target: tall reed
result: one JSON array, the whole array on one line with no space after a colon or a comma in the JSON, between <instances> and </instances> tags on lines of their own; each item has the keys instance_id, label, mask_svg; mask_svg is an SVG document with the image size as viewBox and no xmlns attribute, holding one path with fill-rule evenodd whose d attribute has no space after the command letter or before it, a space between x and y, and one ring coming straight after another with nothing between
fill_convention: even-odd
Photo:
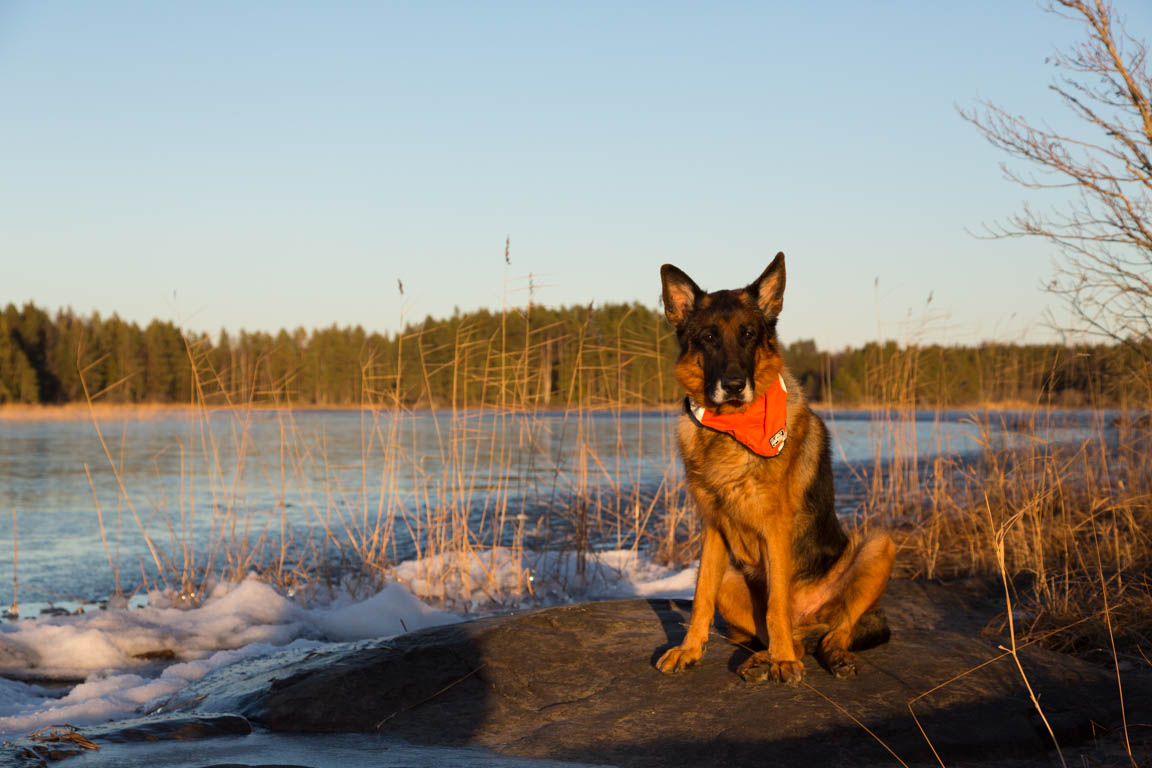
<instances>
[{"instance_id":1,"label":"tall reed","mask_svg":"<svg viewBox=\"0 0 1152 768\"><path fill-rule=\"evenodd\" d=\"M540 553L570 551L581 574L594 546L653 550L670 560L684 558L689 548L683 540L696 534L672 461L672 440L661 402L634 400L644 383L630 376L630 361L645 360L662 376L661 347L669 341L665 330L648 339L627 331L623 320L612 330L595 324L591 310L573 338L557 334L556 324L534 324L531 311L508 309L495 336L463 323L450 334L425 324L399 335L392 361L366 349L360 367L359 452L354 479L328 455L327 439L302 427L293 374L273 379L266 358L240 371L221 370L207 338L185 338L192 379L187 428L171 446L178 459L178 487L165 489L159 466L154 476L158 490L126 487L123 455L116 461L95 404L116 387L87 397L93 423L117 486L117 505L127 506L150 554L151 568L142 567L142 579L194 603L215 579L239 579L252 572L286 587L338 583L350 577L372 586L393 577L398 560L415 559L434 597L482 591L492 603L520 600L568 566ZM629 422L652 424L669 460L654 468L638 461L654 429L630 430ZM92 491L109 560L119 579L118 557L113 558L95 484ZM439 376L451 380L449 402L436 401L432 381ZM571 358L569 381L556 381L554 362L563 354ZM274 418L278 440L257 440L253 430ZM141 498L151 499L148 514L140 514ZM414 348L417 370L404 365ZM257 495L272 499L270 505L250 502ZM607 424L615 439L601 440ZM119 526L112 542L119 549Z\"/></svg>"},{"instance_id":2,"label":"tall reed","mask_svg":"<svg viewBox=\"0 0 1152 768\"><path fill-rule=\"evenodd\" d=\"M670 331L660 326L637 330L624 309L608 322L588 309L581 325L567 333L529 308L504 308L495 333L478 323L409 325L385 360L373 347L363 349L356 388L360 393L358 458L346 467L330 455L331 441L302 420L297 378L262 358L240 370L218 368L221 359L204 337L186 339L192 382L188 424L173 449L179 458L179 488L152 495L146 515L140 513L146 489L125 487L122 455L117 463L92 410L119 497L147 544L152 566L140 564L146 580L196 601L214 579L239 579L252 572L287 588L332 588L352 581L369 588L396 577L400 560L415 560L406 577L421 582L425 597L498 604L530 600L543 584L585 580L598 547L643 551L662 562L684 566L694 558L700 528L679 476L669 409L676 390L668 386ZM1074 616L1101 615L1101 573L1117 635L1125 649L1146 641L1152 622L1149 582L1152 472L1147 425L1134 416L1111 423L1099 412L1075 445L1047 438L1061 426L1043 395L1018 410L967 409L967 422L982 442L977 456L956 456L945 442L920 446L911 419L916 412L937 424L955 416L918 406L927 366L919 345L880 348L863 377L874 443L871 460L849 468L863 493L845 517L856 528L880 525L895 529L901 543L898 574L931 578L997 575L996 534L1003 529L1003 563L1029 621L1018 632L1044 631ZM1102 623L1086 622L1047 641L1070 649L1100 647ZM273 421L277 440L255 439ZM659 462L642 462L654 441ZM1089 556L1100 541L1100 566Z\"/></svg>"}]
</instances>

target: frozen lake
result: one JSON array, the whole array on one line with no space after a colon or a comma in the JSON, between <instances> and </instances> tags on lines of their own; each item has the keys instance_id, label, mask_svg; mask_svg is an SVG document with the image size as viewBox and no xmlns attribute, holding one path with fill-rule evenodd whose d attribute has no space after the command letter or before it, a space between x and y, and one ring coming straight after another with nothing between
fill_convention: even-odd
<instances>
[{"instance_id":1,"label":"frozen lake","mask_svg":"<svg viewBox=\"0 0 1152 768\"><path fill-rule=\"evenodd\" d=\"M66 722L83 727L155 711L194 681L226 673L236 661L312 652L336 641L365 641L468 617L421 603L413 595L415 582L391 583L375 594L335 593L319 603L256 580L217 583L201 604L178 606L170 592L132 597L133 610L96 610L30 619L51 603L69 610L114 593L113 564L118 564L122 589L130 592L141 583L141 568L155 588L155 560L172 569L182 561L219 567L250 543L252 562L298 556L310 546L320 559L347 556L347 545L385 531L398 572L419 573L420 543L465 521L479 539L548 552L567 586L554 594L536 594L544 603L637 596L690 597L696 568L667 567L635 548L641 508L658 516L683 501L671 411L502 414L492 412L387 414L335 411L216 413L173 411L142 419L107 418L98 430L87 420L0 420L0 604L8 605L18 571L21 619L0 623L0 736L12 739L49 723ZM861 477L930 472L935 456L970 457L981 449L1031 441L1074 441L1090 434L1108 414L926 412L899 416L865 411L823 412L832 433L840 510L849 515L862 496ZM427 748L364 735L275 736L258 730L249 736L225 736L192 743L108 744L68 761L78 766L202 765L231 762L363 766L550 766L558 763L514 759L477 749ZM591 553L574 574L572 510L589 510L598 524L579 528ZM22 763L14 749L0 750L0 765ZM14 568L13 519L19 527L19 564Z\"/></svg>"},{"instance_id":2,"label":"frozen lake","mask_svg":"<svg viewBox=\"0 0 1152 768\"><path fill-rule=\"evenodd\" d=\"M0 605L12 602L13 518L18 526L20 602L70 602L103 598L113 591L113 565L117 565L125 592L141 581L141 568L152 578L156 561L171 563L185 559L218 565L239 540L265 543L253 558L290 557L387 531L390 561L399 562L418 555L413 537L435 512L466 520L483 541L551 549L570 548L574 533L572 509L595 509L600 526L584 532L593 548L631 547L636 533L629 523L639 508L659 515L664 505L677 503L680 479L673 434L676 411L540 412L530 415L481 411L392 414L354 411L268 411L199 413L174 410L143 419L102 417L103 446L90 420L0 420ZM874 469L896 458L904 467L937 455L971 455L985 440L996 446L1012 440L1077 440L1100 414L1065 412L971 414L966 411L921 412L895 417L890 413L839 410L821 412L833 434L833 455L841 510L848 513L859 496L857 468Z\"/></svg>"}]
</instances>

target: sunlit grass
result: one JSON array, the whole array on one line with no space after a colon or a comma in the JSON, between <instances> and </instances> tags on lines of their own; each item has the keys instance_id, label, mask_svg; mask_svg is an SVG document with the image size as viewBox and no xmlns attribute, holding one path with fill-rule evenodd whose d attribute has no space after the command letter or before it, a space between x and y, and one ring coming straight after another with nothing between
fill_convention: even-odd
<instances>
[{"instance_id":1,"label":"sunlit grass","mask_svg":"<svg viewBox=\"0 0 1152 768\"><path fill-rule=\"evenodd\" d=\"M361 362L359 477L353 482L301 428L291 376L267 382L258 365L238 388L233 374L215 369L207 340L188 341L187 352L194 378L190 437L179 439L180 489L174 494L122 486L116 447L106 441L108 470L118 477L121 504L149 548L151 562L140 562L141 583L194 598L214 579L238 580L253 572L285 589L332 588L354 583L367 590L394 579L403 552L424 565L419 577L437 594L450 595L449 584L485 593L492 605L516 605L533 598L534 580L560 576L533 569L561 567L538 551L572 552L579 575L594 546L629 548L667 564L689 565L695 557L700 525L680 479L671 419L659 419L660 474L640 479L633 470L653 436L624 426L626 408L669 409L674 403L646 402L627 390L619 365L584 365L581 361L646 356L653 376L665 376L672 361L662 360L667 338L642 340L585 328L562 340L577 350L569 382L552 381L543 346L557 344L552 328L531 329L527 314L509 309L502 323L524 323L521 346L508 348L507 334L481 335L465 323L448 336L424 327L402 336L390 365L369 356ZM877 360L882 369L869 372L874 459L852 467L865 495L845 519L850 528L891 528L900 544L897 576L935 579L1007 577L1015 592L1016 632L1026 639L1083 618L1071 629L1050 635L1045 644L1092 655L1116 638L1123 653L1142 663L1152 624L1152 589L1145 574L1152 559L1152 461L1147 426L1137 417L1109 425L1099 411L1085 439L1074 446L1047 441L1053 413L1043 398L1015 409L971 408L969 420L983 443L977 456L958 458L936 444L927 460L906 420L919 406L917 349ZM449 376L450 400L435 403L432 448L416 439L416 410L427 417L432 398L411 400L403 347L416 346L420 380ZM525 458L554 479L547 498L528 499L514 487L526 470ZM257 510L245 501L250 468L277 501L275 510ZM280 436L271 452L251 438L254 418L273 414ZM621 398L588 397L588 383L615 376ZM612 422L617 437L610 448L591 440L593 418ZM90 397L92 421L103 441L101 403ZM562 439L571 458L561 466L549 446ZM1005 431L1021 437L1004 446L992 437ZM507 578L508 562L522 563L521 577ZM293 524L288 505L301 507Z\"/></svg>"}]
</instances>

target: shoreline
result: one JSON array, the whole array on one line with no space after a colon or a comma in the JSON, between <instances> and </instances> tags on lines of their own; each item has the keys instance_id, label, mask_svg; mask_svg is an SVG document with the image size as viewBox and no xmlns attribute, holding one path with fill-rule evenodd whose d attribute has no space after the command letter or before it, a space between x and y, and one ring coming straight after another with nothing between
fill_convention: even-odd
<instances>
[{"instance_id":1,"label":"shoreline","mask_svg":"<svg viewBox=\"0 0 1152 768\"><path fill-rule=\"evenodd\" d=\"M93 417L123 420L146 420L178 415L184 416L205 411L212 413L225 412L356 412L363 411L384 413L394 411L393 406L375 406L360 404L298 404L254 403L231 405L199 405L176 403L65 403L61 404L0 404L0 421L68 421L89 420ZM841 405L817 402L809 404L819 414L853 412L877 413L887 411L898 413L929 412L1066 412L1073 413L1114 412L1145 413L1142 409L1111 407L1067 407L1016 401L1003 401L940 406L923 405L877 404ZM471 412L482 410L515 413L550 413L577 412L610 413L614 411L629 411L664 412L680 409L680 403L662 405L636 404L557 407L506 408L490 405L457 407L457 412ZM450 406L404 405L400 410L413 413L436 412L451 413L454 409Z\"/></svg>"}]
</instances>

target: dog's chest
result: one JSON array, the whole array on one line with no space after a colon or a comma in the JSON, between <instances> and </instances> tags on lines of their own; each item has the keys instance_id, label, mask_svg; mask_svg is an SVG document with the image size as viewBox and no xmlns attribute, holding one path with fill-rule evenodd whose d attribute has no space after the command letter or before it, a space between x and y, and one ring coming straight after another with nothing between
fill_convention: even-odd
<instances>
[{"instance_id":1,"label":"dog's chest","mask_svg":"<svg viewBox=\"0 0 1152 768\"><path fill-rule=\"evenodd\" d=\"M756 456L730 437L701 428L687 417L683 417L678 424L678 439L688 482L703 503L699 513L710 518L722 530L730 528L735 535L741 527L756 531L764 519L780 501L785 462L782 457L766 458Z\"/></svg>"}]
</instances>

